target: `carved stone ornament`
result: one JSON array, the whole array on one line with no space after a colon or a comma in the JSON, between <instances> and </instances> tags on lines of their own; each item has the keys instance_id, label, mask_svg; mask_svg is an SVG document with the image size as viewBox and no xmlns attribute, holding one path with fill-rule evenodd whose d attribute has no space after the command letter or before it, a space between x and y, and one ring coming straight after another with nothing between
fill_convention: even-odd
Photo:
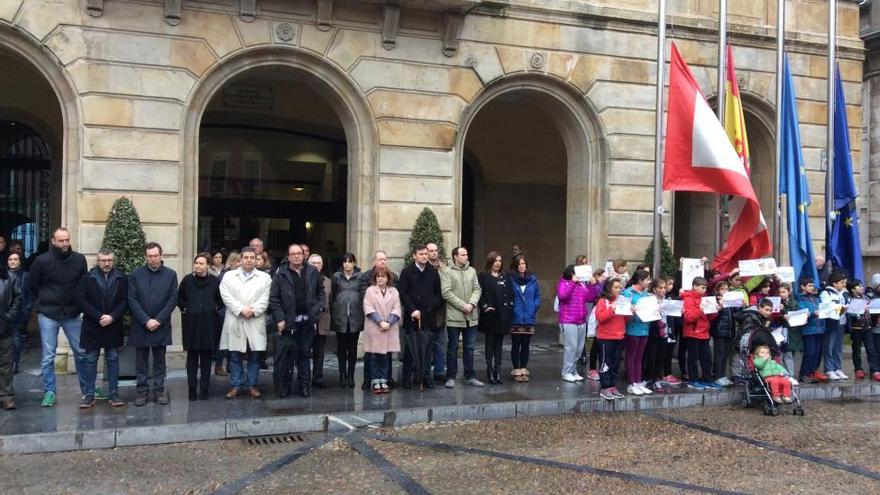
<instances>
[{"instance_id":1,"label":"carved stone ornament","mask_svg":"<svg viewBox=\"0 0 880 495\"><path fill-rule=\"evenodd\" d=\"M256 17L256 0L240 0L240 19L245 22L253 22Z\"/></svg>"},{"instance_id":2,"label":"carved stone ornament","mask_svg":"<svg viewBox=\"0 0 880 495\"><path fill-rule=\"evenodd\" d=\"M317 0L317 29L321 31L328 31L332 28L333 12L333 0Z\"/></svg>"},{"instance_id":3,"label":"carved stone ornament","mask_svg":"<svg viewBox=\"0 0 880 495\"><path fill-rule=\"evenodd\" d=\"M104 5L103 7L104 0L87 0L86 5L86 9L88 14L93 17L100 17L103 13Z\"/></svg>"},{"instance_id":4,"label":"carved stone ornament","mask_svg":"<svg viewBox=\"0 0 880 495\"><path fill-rule=\"evenodd\" d=\"M541 53L533 53L530 58L530 66L536 70L540 70L544 68L545 62L545 56Z\"/></svg>"},{"instance_id":5,"label":"carved stone ornament","mask_svg":"<svg viewBox=\"0 0 880 495\"><path fill-rule=\"evenodd\" d=\"M461 13L448 11L444 15L443 21L444 23L443 52L445 56L452 57L457 50L460 35L463 27L463 23L465 15Z\"/></svg>"},{"instance_id":6,"label":"carved stone ornament","mask_svg":"<svg viewBox=\"0 0 880 495\"><path fill-rule=\"evenodd\" d=\"M181 21L181 0L165 0L164 4L165 4L164 14L165 22L170 25L174 26L178 25Z\"/></svg>"},{"instance_id":7,"label":"carved stone ornament","mask_svg":"<svg viewBox=\"0 0 880 495\"><path fill-rule=\"evenodd\" d=\"M396 40L398 32L400 13L400 6L392 3L385 3L383 6L383 27L382 31L383 41L383 47L387 50L393 49L396 45Z\"/></svg>"},{"instance_id":8,"label":"carved stone ornament","mask_svg":"<svg viewBox=\"0 0 880 495\"><path fill-rule=\"evenodd\" d=\"M294 26L292 24L284 22L277 25L275 29L275 33L279 40L286 42L289 42L293 39L295 32Z\"/></svg>"}]
</instances>

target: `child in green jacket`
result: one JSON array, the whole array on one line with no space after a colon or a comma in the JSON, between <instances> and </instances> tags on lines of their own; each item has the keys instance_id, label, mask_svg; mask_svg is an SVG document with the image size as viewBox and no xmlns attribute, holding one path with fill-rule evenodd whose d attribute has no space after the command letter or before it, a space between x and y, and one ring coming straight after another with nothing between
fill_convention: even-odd
<instances>
[{"instance_id":1,"label":"child in green jacket","mask_svg":"<svg viewBox=\"0 0 880 495\"><path fill-rule=\"evenodd\" d=\"M791 392L791 383L789 379L789 374L784 366L771 358L770 349L766 346L759 346L754 350L753 359L755 368L767 384L771 391L772 400L777 403L784 403L788 404L792 403Z\"/></svg>"}]
</instances>

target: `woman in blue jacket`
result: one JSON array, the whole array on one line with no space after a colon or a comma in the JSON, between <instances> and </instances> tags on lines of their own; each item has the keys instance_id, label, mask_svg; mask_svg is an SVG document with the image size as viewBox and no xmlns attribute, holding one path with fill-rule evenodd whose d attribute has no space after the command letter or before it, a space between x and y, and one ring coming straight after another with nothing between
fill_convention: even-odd
<instances>
[{"instance_id":1,"label":"woman in blue jacket","mask_svg":"<svg viewBox=\"0 0 880 495\"><path fill-rule=\"evenodd\" d=\"M528 364L530 340L535 331L535 326L537 322L537 314L540 304L540 290L536 276L528 270L528 263L523 255L518 255L513 258L510 267L510 281L513 292L513 316L511 322L511 359L513 367L511 374L516 382L529 382Z\"/></svg>"}]
</instances>

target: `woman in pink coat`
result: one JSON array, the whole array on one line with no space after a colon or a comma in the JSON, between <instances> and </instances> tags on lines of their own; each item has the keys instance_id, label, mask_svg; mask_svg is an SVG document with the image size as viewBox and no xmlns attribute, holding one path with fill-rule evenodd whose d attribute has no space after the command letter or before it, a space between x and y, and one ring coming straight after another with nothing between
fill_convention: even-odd
<instances>
[{"instance_id":1,"label":"woman in pink coat","mask_svg":"<svg viewBox=\"0 0 880 495\"><path fill-rule=\"evenodd\" d=\"M373 271L370 281L372 285L365 292L363 303L365 317L364 332L365 337L364 350L371 360L370 368L372 376L371 385L374 394L389 393L387 370L387 353L400 352L399 329L399 324L401 312L401 305L397 289L388 285L391 278L391 273L386 267L377 267Z\"/></svg>"}]
</instances>

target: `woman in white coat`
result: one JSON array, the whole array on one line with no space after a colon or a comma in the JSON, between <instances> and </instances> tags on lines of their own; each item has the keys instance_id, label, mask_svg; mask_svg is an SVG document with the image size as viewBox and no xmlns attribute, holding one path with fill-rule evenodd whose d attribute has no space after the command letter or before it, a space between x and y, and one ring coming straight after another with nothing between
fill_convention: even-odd
<instances>
[{"instance_id":1,"label":"woman in white coat","mask_svg":"<svg viewBox=\"0 0 880 495\"><path fill-rule=\"evenodd\" d=\"M265 314L269 305L271 279L269 275L256 269L256 254L253 249L246 247L241 250L241 267L225 274L220 285L220 291L226 310L220 342L219 350L229 350L229 371L231 388L226 395L227 399L235 398L239 392L244 392L244 379L242 365L243 354L249 350L247 369L247 387L249 395L253 398L260 398L261 394L257 387L260 367L259 352L266 350L267 340L265 325Z\"/></svg>"}]
</instances>

